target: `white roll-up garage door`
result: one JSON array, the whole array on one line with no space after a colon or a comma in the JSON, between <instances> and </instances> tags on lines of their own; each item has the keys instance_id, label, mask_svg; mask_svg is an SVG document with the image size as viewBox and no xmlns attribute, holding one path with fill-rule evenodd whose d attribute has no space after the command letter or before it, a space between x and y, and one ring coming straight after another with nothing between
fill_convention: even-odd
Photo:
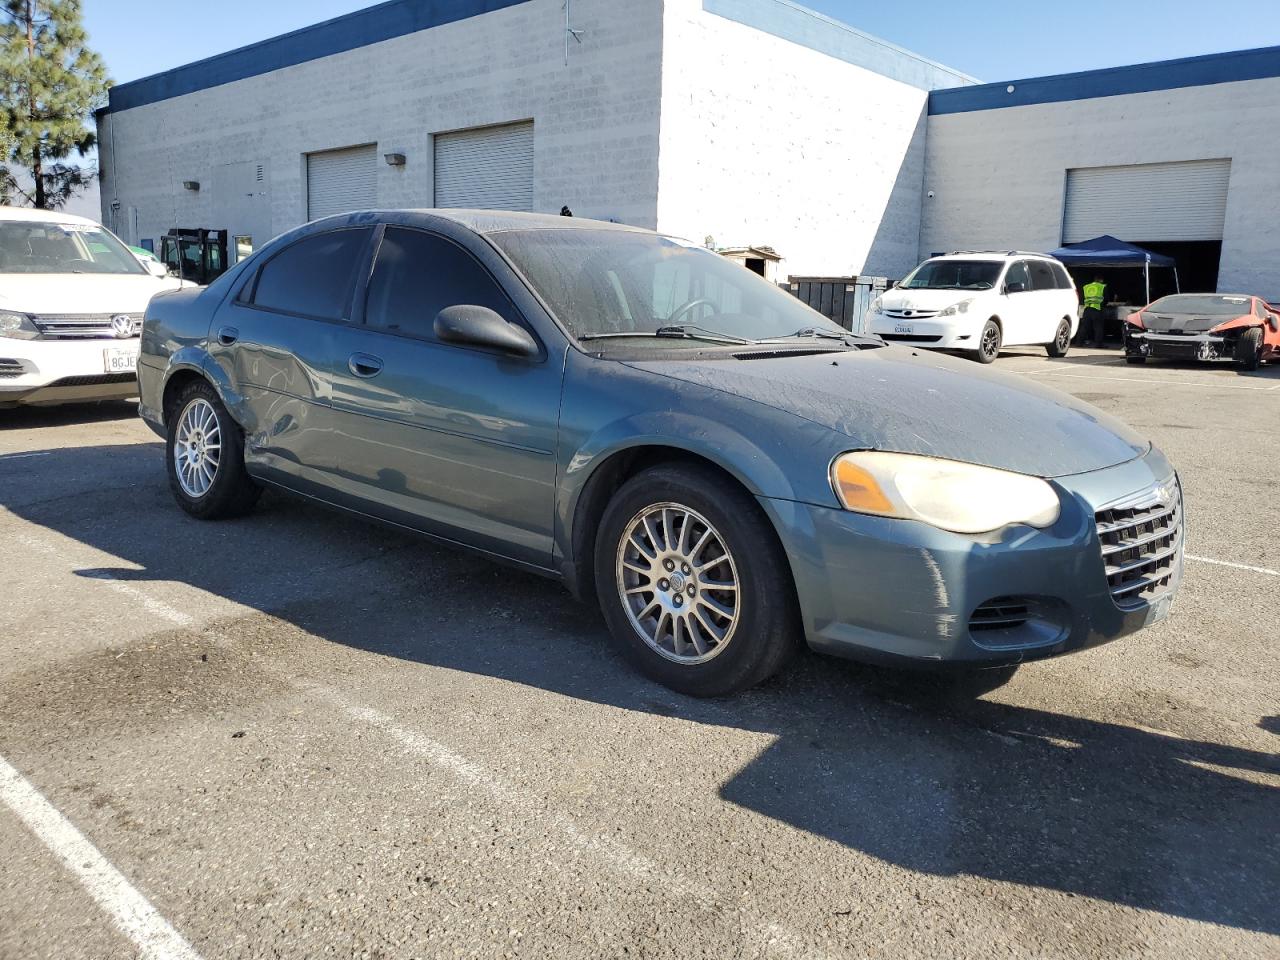
<instances>
[{"instance_id":1,"label":"white roll-up garage door","mask_svg":"<svg viewBox=\"0 0 1280 960\"><path fill-rule=\"evenodd\" d=\"M331 215L376 207L376 144L307 154L307 183L308 219L312 220Z\"/></svg>"},{"instance_id":2,"label":"white roll-up garage door","mask_svg":"<svg viewBox=\"0 0 1280 960\"><path fill-rule=\"evenodd\" d=\"M1071 169L1067 173L1063 242L1076 243L1106 234L1137 243L1222 240L1231 163L1230 159Z\"/></svg>"},{"instance_id":3,"label":"white roll-up garage door","mask_svg":"<svg viewBox=\"0 0 1280 960\"><path fill-rule=\"evenodd\" d=\"M436 135L434 139L435 206L529 211L533 210L533 170L534 124L529 121Z\"/></svg>"}]
</instances>

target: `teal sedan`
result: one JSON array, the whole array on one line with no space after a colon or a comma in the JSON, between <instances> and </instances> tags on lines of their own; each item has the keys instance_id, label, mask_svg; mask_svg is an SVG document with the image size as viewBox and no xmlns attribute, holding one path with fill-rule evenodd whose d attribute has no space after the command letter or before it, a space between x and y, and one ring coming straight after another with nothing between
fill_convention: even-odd
<instances>
[{"instance_id":1,"label":"teal sedan","mask_svg":"<svg viewBox=\"0 0 1280 960\"><path fill-rule=\"evenodd\" d=\"M205 288L155 297L146 313L138 373L142 416L166 441L168 479L176 501L191 516L211 520L248 513L268 485L549 576L600 607L619 648L648 676L690 695L713 696L737 692L774 674L803 643L828 654L907 666L1001 669L1116 639L1167 616L1182 573L1182 494L1175 471L1162 454L1125 425L1083 402L1024 379L846 331L755 274L696 245L635 227L534 214L436 210L356 213L317 221L279 237Z\"/></svg>"}]
</instances>

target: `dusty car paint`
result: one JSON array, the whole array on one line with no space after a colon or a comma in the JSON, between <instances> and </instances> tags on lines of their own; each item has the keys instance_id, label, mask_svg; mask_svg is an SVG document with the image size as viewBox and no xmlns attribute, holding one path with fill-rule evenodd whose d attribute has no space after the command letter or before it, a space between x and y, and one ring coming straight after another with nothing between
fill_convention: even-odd
<instances>
[{"instance_id":1,"label":"dusty car paint","mask_svg":"<svg viewBox=\"0 0 1280 960\"><path fill-rule=\"evenodd\" d=\"M1118 612L1109 595L1091 517L1103 505L1159 483L1177 485L1170 466L1148 442L1111 417L1069 396L1018 378L978 370L965 362L893 345L751 359L609 359L570 338L483 231L519 228L574 229L560 218L464 212L400 211L333 218L300 228L261 249L204 290L160 298L146 316L140 372L142 416L159 432L164 430L166 393L184 376L208 378L246 434L246 466L259 479L553 576L585 595L592 532L587 521L614 469L639 450L683 450L719 465L755 496L777 531L795 576L808 642L817 649L857 657L1004 663L1064 652L1120 636L1166 614L1177 576L1165 598L1134 615ZM282 245L323 229L373 223L417 225L452 239L473 254L505 289L541 347L536 357L514 358L420 341L390 360L387 380L356 385L342 373L348 354L370 348L372 332L351 324L273 318L268 331L235 298L248 273ZM855 448L921 453L1057 479L1069 508L1051 530L1012 527L996 536L959 537L917 523L856 515L842 509L828 480L832 458ZM1031 643L994 650L974 642L965 625L974 607L1011 583L1051 594L1065 582L1073 592L1060 624ZM219 344L218 332L230 326L239 334L234 349Z\"/></svg>"}]
</instances>

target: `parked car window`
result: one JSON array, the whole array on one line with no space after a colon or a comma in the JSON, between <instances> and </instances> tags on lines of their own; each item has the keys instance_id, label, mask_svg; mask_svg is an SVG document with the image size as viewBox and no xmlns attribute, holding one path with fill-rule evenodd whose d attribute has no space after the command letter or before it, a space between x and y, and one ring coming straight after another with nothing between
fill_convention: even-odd
<instances>
[{"instance_id":1,"label":"parked car window","mask_svg":"<svg viewBox=\"0 0 1280 960\"><path fill-rule=\"evenodd\" d=\"M1006 289L1011 285L1017 283L1022 284L1023 291L1032 289L1030 275L1025 261L1018 261L1010 266L1005 278L1005 285Z\"/></svg>"},{"instance_id":2,"label":"parked car window","mask_svg":"<svg viewBox=\"0 0 1280 960\"><path fill-rule=\"evenodd\" d=\"M1046 260L1033 260L1027 262L1032 281L1032 289L1036 291L1045 291L1059 289L1058 280L1052 268L1052 264Z\"/></svg>"},{"instance_id":3,"label":"parked car window","mask_svg":"<svg viewBox=\"0 0 1280 960\"><path fill-rule=\"evenodd\" d=\"M1074 291L1076 288L1075 284L1065 267L1059 263L1052 263L1052 267L1058 282L1059 289L1066 289Z\"/></svg>"},{"instance_id":4,"label":"parked car window","mask_svg":"<svg viewBox=\"0 0 1280 960\"><path fill-rule=\"evenodd\" d=\"M116 237L95 224L16 220L0 222L0 274L142 274L146 272L141 263Z\"/></svg>"},{"instance_id":5,"label":"parked car window","mask_svg":"<svg viewBox=\"0 0 1280 960\"><path fill-rule=\"evenodd\" d=\"M399 334L425 339L435 339L434 322L438 313L446 307L465 304L488 307L511 321L517 320L514 308L497 283L477 260L455 243L442 237L418 230L387 227L368 289L365 321L367 325Z\"/></svg>"},{"instance_id":6,"label":"parked car window","mask_svg":"<svg viewBox=\"0 0 1280 960\"><path fill-rule=\"evenodd\" d=\"M368 228L333 231L311 236L296 242L271 258L261 269L253 296L254 306L331 321L346 318L355 273L370 233Z\"/></svg>"},{"instance_id":7,"label":"parked car window","mask_svg":"<svg viewBox=\"0 0 1280 960\"><path fill-rule=\"evenodd\" d=\"M901 286L908 289L966 289L981 290L992 289L998 279L1003 263L996 260L966 260L941 259L926 261L920 265L902 281Z\"/></svg>"},{"instance_id":8,"label":"parked car window","mask_svg":"<svg viewBox=\"0 0 1280 960\"><path fill-rule=\"evenodd\" d=\"M1196 314L1208 316L1236 317L1248 312L1249 297L1242 296L1204 294L1177 294L1164 297L1151 304L1147 309L1153 313L1174 314Z\"/></svg>"}]
</instances>

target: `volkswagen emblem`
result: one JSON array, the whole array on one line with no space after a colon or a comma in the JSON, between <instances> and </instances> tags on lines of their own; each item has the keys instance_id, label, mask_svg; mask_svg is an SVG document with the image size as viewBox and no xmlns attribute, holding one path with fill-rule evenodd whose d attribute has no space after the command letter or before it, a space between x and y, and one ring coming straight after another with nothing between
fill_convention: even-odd
<instances>
[{"instance_id":1,"label":"volkswagen emblem","mask_svg":"<svg viewBox=\"0 0 1280 960\"><path fill-rule=\"evenodd\" d=\"M115 337L121 339L129 338L133 336L134 332L134 322L133 318L127 315L115 315L111 321L111 326Z\"/></svg>"}]
</instances>

